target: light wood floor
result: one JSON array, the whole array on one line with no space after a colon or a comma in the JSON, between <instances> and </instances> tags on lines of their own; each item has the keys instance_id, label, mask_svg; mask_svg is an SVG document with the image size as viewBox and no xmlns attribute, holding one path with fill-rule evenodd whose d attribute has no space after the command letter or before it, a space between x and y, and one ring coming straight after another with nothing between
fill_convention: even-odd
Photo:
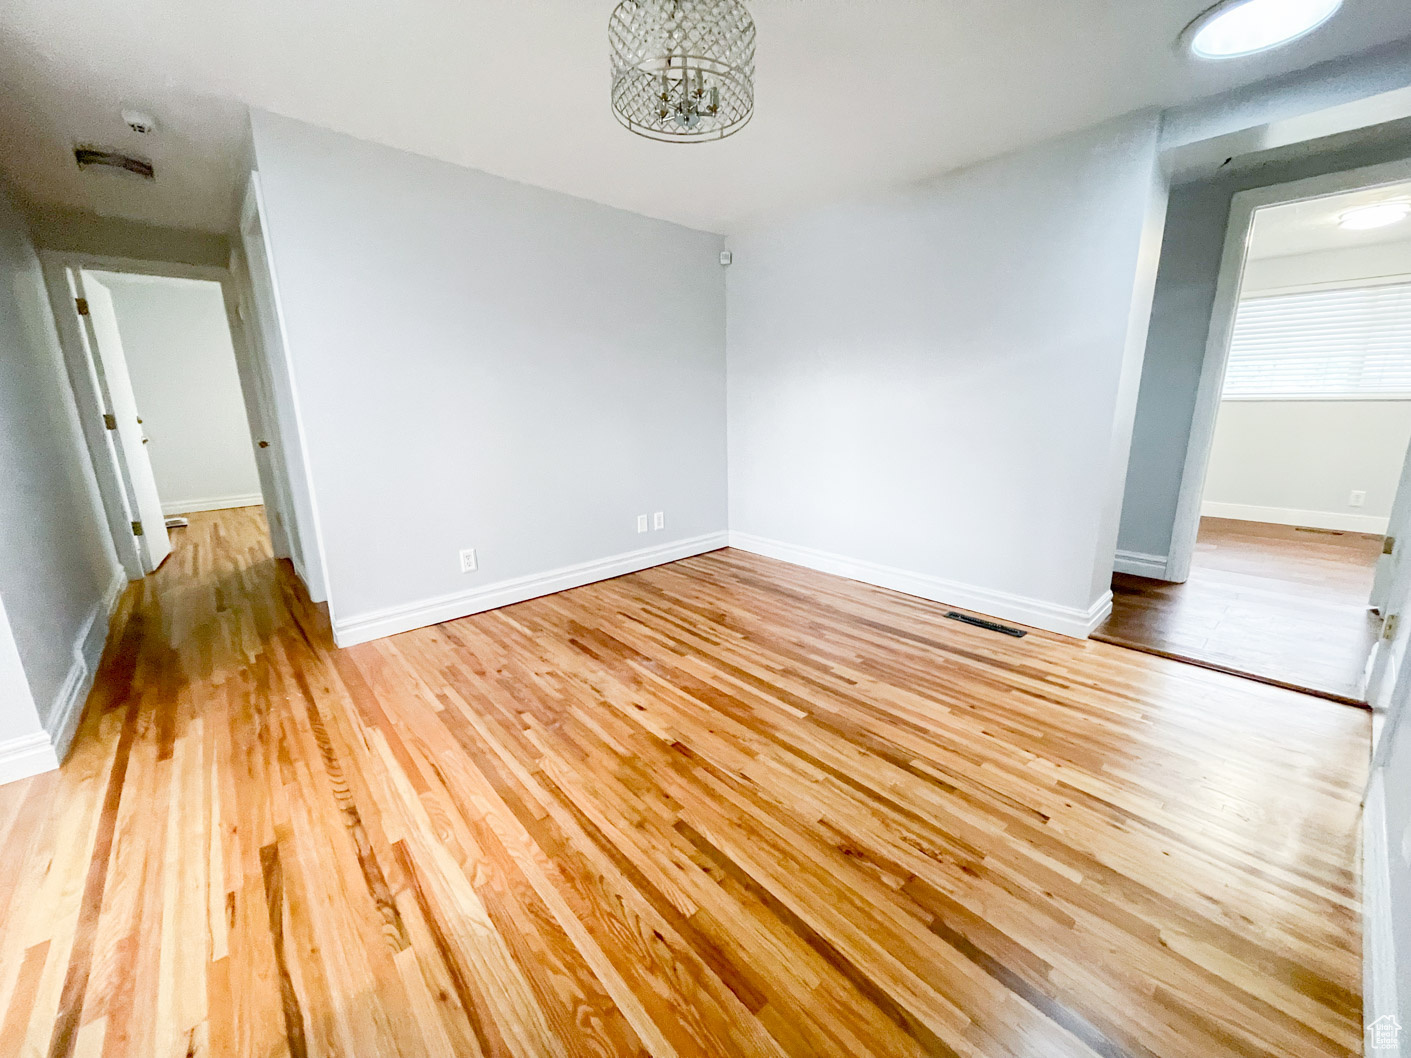
<instances>
[{"instance_id":1,"label":"light wood floor","mask_svg":"<svg viewBox=\"0 0 1411 1058\"><path fill-rule=\"evenodd\" d=\"M164 569L130 591L71 759L61 771L0 789L0 1055L67 1056L670 1056L1317 1056L1360 1054L1359 908L1354 836L1368 740L1366 713L1135 652L1036 633L1018 641L942 619L944 607L727 550L344 651L331 649L322 617L269 555L258 508L193 516Z\"/></svg>"},{"instance_id":2,"label":"light wood floor","mask_svg":"<svg viewBox=\"0 0 1411 1058\"><path fill-rule=\"evenodd\" d=\"M1319 532L1288 526L1214 518L1202 518L1189 581L1175 584L1115 573L1113 614L1094 635L1101 640L1184 660L1346 702L1360 702L1362 674L1381 625L1367 605L1383 537L1368 534Z\"/></svg>"}]
</instances>

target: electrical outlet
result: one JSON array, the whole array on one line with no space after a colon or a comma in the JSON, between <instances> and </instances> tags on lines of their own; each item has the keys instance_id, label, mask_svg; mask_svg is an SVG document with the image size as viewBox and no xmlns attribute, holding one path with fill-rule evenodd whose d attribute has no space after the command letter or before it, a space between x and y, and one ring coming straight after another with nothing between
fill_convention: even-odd
<instances>
[{"instance_id":1,"label":"electrical outlet","mask_svg":"<svg viewBox=\"0 0 1411 1058\"><path fill-rule=\"evenodd\" d=\"M654 512L653 517L652 528L655 530L661 530L665 528L664 516L664 512Z\"/></svg>"},{"instance_id":2,"label":"electrical outlet","mask_svg":"<svg viewBox=\"0 0 1411 1058\"><path fill-rule=\"evenodd\" d=\"M648 515L642 514L637 517L637 533L644 533L648 531Z\"/></svg>"},{"instance_id":3,"label":"electrical outlet","mask_svg":"<svg viewBox=\"0 0 1411 1058\"><path fill-rule=\"evenodd\" d=\"M1364 506L1366 498L1366 492L1363 490L1351 490L1348 505L1355 508Z\"/></svg>"},{"instance_id":4,"label":"electrical outlet","mask_svg":"<svg viewBox=\"0 0 1411 1058\"><path fill-rule=\"evenodd\" d=\"M473 549L463 549L460 553L460 568L462 573L468 573L475 572L478 568L477 558L475 550Z\"/></svg>"}]
</instances>

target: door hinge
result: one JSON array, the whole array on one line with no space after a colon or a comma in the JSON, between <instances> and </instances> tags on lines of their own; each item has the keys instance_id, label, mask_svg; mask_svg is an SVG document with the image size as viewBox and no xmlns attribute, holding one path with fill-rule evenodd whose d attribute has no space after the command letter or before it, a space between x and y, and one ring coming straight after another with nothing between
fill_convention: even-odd
<instances>
[{"instance_id":1,"label":"door hinge","mask_svg":"<svg viewBox=\"0 0 1411 1058\"><path fill-rule=\"evenodd\" d=\"M144 536L144 531L142 521L134 521L131 523L133 536Z\"/></svg>"},{"instance_id":2,"label":"door hinge","mask_svg":"<svg viewBox=\"0 0 1411 1058\"><path fill-rule=\"evenodd\" d=\"M79 315L86 316L90 315L89 306L86 298L79 297L75 299L76 309Z\"/></svg>"},{"instance_id":3,"label":"door hinge","mask_svg":"<svg viewBox=\"0 0 1411 1058\"><path fill-rule=\"evenodd\" d=\"M117 429L117 424L116 417L111 414L104 414L103 419L104 425L106 429L111 431Z\"/></svg>"},{"instance_id":4,"label":"door hinge","mask_svg":"<svg viewBox=\"0 0 1411 1058\"><path fill-rule=\"evenodd\" d=\"M1386 536L1383 541L1382 550L1382 555L1389 555L1393 554L1397 539L1393 536Z\"/></svg>"},{"instance_id":5,"label":"door hinge","mask_svg":"<svg viewBox=\"0 0 1411 1058\"><path fill-rule=\"evenodd\" d=\"M1382 638L1385 640L1391 640L1395 638L1399 625L1399 614L1392 614L1387 616L1383 624L1382 631Z\"/></svg>"}]
</instances>

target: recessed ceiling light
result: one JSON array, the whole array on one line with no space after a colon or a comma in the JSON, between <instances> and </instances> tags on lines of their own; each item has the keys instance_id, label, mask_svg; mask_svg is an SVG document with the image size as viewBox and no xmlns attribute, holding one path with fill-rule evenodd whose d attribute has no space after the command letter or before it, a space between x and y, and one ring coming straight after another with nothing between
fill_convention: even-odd
<instances>
[{"instance_id":1,"label":"recessed ceiling light","mask_svg":"<svg viewBox=\"0 0 1411 1058\"><path fill-rule=\"evenodd\" d=\"M1252 55L1292 41L1312 31L1331 17L1340 7L1342 0L1224 0L1193 21L1182 34L1182 39L1193 55L1203 59L1225 59Z\"/></svg>"},{"instance_id":2,"label":"recessed ceiling light","mask_svg":"<svg viewBox=\"0 0 1411 1058\"><path fill-rule=\"evenodd\" d=\"M1350 230L1367 230L1388 226L1404 220L1411 215L1411 202L1386 202L1356 208L1346 211L1339 216L1339 227Z\"/></svg>"}]
</instances>

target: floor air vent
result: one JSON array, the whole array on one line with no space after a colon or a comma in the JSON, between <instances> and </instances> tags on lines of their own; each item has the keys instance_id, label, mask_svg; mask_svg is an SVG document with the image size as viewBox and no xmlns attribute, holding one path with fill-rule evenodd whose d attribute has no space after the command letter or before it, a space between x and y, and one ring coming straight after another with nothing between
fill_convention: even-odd
<instances>
[{"instance_id":1,"label":"floor air vent","mask_svg":"<svg viewBox=\"0 0 1411 1058\"><path fill-rule=\"evenodd\" d=\"M952 611L945 614L947 618L959 621L966 624L1022 639L1028 633L1024 630L959 612Z\"/></svg>"}]
</instances>

